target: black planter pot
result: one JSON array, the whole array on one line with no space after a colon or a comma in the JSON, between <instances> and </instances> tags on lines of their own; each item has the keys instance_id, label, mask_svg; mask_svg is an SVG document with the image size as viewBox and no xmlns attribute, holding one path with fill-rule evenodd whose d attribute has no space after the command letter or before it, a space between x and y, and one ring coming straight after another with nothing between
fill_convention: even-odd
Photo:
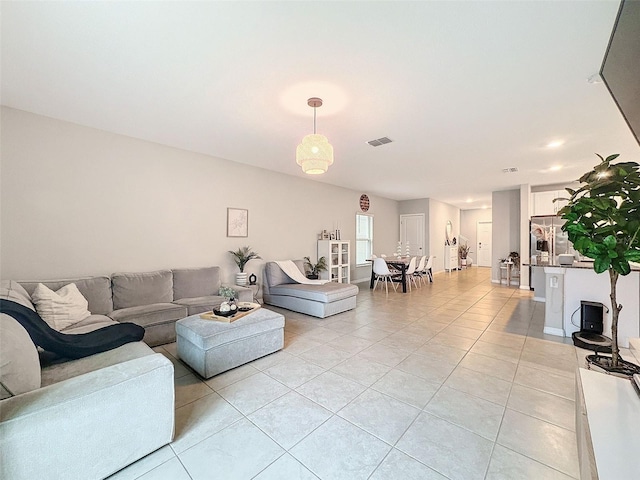
<instances>
[{"instance_id":1,"label":"black planter pot","mask_svg":"<svg viewBox=\"0 0 640 480\"><path fill-rule=\"evenodd\" d=\"M612 358L608 356L596 354L594 355L589 355L586 357L587 365L589 369L596 367L596 369L604 371L606 373L618 376L630 378L635 374L640 374L640 366L624 360L620 356L617 368L612 367L611 362Z\"/></svg>"},{"instance_id":2,"label":"black planter pot","mask_svg":"<svg viewBox=\"0 0 640 480\"><path fill-rule=\"evenodd\" d=\"M316 274L315 275L313 274L307 274L306 277L309 279L316 280L320 277Z\"/></svg>"}]
</instances>

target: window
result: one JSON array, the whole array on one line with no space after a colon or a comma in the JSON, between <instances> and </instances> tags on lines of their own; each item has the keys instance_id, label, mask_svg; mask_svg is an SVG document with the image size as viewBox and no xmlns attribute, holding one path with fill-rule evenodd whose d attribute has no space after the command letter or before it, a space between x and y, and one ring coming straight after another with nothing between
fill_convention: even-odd
<instances>
[{"instance_id":1,"label":"window","mask_svg":"<svg viewBox=\"0 0 640 480\"><path fill-rule=\"evenodd\" d=\"M373 216L365 214L356 214L356 266L362 266L370 264L366 260L371 258L373 251Z\"/></svg>"}]
</instances>

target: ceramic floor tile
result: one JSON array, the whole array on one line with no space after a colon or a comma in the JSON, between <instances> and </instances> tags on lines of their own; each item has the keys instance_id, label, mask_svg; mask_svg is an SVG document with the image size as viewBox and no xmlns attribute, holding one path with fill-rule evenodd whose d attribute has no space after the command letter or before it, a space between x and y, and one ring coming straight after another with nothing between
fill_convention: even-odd
<instances>
[{"instance_id":1,"label":"ceramic floor tile","mask_svg":"<svg viewBox=\"0 0 640 480\"><path fill-rule=\"evenodd\" d=\"M280 445L287 450L332 416L331 412L298 393L292 391L258 410L247 417Z\"/></svg>"},{"instance_id":2,"label":"ceramic floor tile","mask_svg":"<svg viewBox=\"0 0 640 480\"><path fill-rule=\"evenodd\" d=\"M205 396L213 393L213 390L209 387L198 377L194 374L189 374L174 380L175 392L175 408L178 408Z\"/></svg>"},{"instance_id":3,"label":"ceramic floor tile","mask_svg":"<svg viewBox=\"0 0 640 480\"><path fill-rule=\"evenodd\" d=\"M477 340L481 336L483 332L479 330L475 329L458 326L452 324L443 330L442 333L452 335L458 336L474 340Z\"/></svg>"},{"instance_id":4,"label":"ceramic floor tile","mask_svg":"<svg viewBox=\"0 0 640 480\"><path fill-rule=\"evenodd\" d=\"M322 425L299 443L289 452L312 472L322 479L341 480L363 480L368 478L390 450L390 446L341 418L334 416Z\"/></svg>"},{"instance_id":5,"label":"ceramic floor tile","mask_svg":"<svg viewBox=\"0 0 640 480\"><path fill-rule=\"evenodd\" d=\"M335 413L363 392L367 388L359 383L355 382L335 373L329 371L318 376L296 389L297 392L312 400L322 406Z\"/></svg>"},{"instance_id":6,"label":"ceramic floor tile","mask_svg":"<svg viewBox=\"0 0 640 480\"><path fill-rule=\"evenodd\" d=\"M193 480L210 480L214 474L216 478L228 480L243 480L251 478L263 470L283 454L284 450L248 420L243 419L208 438L178 456Z\"/></svg>"},{"instance_id":7,"label":"ceramic floor tile","mask_svg":"<svg viewBox=\"0 0 640 480\"><path fill-rule=\"evenodd\" d=\"M138 478L141 480L164 480L168 479L175 480L191 480L190 476L187 472L178 458L175 457L162 464Z\"/></svg>"},{"instance_id":8,"label":"ceramic floor tile","mask_svg":"<svg viewBox=\"0 0 640 480\"><path fill-rule=\"evenodd\" d=\"M434 343L441 344L464 350L469 350L477 340L461 337L454 335L441 332L434 336L430 341L430 343Z\"/></svg>"},{"instance_id":9,"label":"ceramic floor tile","mask_svg":"<svg viewBox=\"0 0 640 480\"><path fill-rule=\"evenodd\" d=\"M252 480L318 480L318 478L289 454L284 454Z\"/></svg>"},{"instance_id":10,"label":"ceramic floor tile","mask_svg":"<svg viewBox=\"0 0 640 480\"><path fill-rule=\"evenodd\" d=\"M373 385L372 388L418 408L423 408L441 386L437 383L432 383L424 379L397 369L393 369Z\"/></svg>"},{"instance_id":11,"label":"ceramic floor tile","mask_svg":"<svg viewBox=\"0 0 640 480\"><path fill-rule=\"evenodd\" d=\"M374 390L370 389L363 393L340 411L337 414L359 427L386 442L393 445L407 429L420 412L420 410Z\"/></svg>"},{"instance_id":12,"label":"ceramic floor tile","mask_svg":"<svg viewBox=\"0 0 640 480\"><path fill-rule=\"evenodd\" d=\"M500 445L496 445L493 452L486 478L486 480L527 480L531 479L550 480L573 480L573 478L525 456L508 449Z\"/></svg>"},{"instance_id":13,"label":"ceramic floor tile","mask_svg":"<svg viewBox=\"0 0 640 480\"><path fill-rule=\"evenodd\" d=\"M467 429L492 441L496 440L505 407L459 391L448 387L443 386L428 403L424 410L433 415Z\"/></svg>"},{"instance_id":14,"label":"ceramic floor tile","mask_svg":"<svg viewBox=\"0 0 640 480\"><path fill-rule=\"evenodd\" d=\"M501 445L553 468L575 478L579 476L576 438L575 433L571 431L507 408L504 416L497 442Z\"/></svg>"},{"instance_id":15,"label":"ceramic floor tile","mask_svg":"<svg viewBox=\"0 0 640 480\"><path fill-rule=\"evenodd\" d=\"M345 351L341 350L329 345L321 345L323 346L316 347L299 355L301 358L325 369L329 369L344 361L352 356L351 354Z\"/></svg>"},{"instance_id":16,"label":"ceramic floor tile","mask_svg":"<svg viewBox=\"0 0 640 480\"><path fill-rule=\"evenodd\" d=\"M359 353L359 357L366 358L388 366L393 367L397 365L411 354L410 350L406 350L389 346L381 343L377 343Z\"/></svg>"},{"instance_id":17,"label":"ceramic floor tile","mask_svg":"<svg viewBox=\"0 0 640 480\"><path fill-rule=\"evenodd\" d=\"M218 394L213 393L175 410L175 436L171 446L176 453L181 453L211 435L225 428L243 417L240 413Z\"/></svg>"},{"instance_id":18,"label":"ceramic floor tile","mask_svg":"<svg viewBox=\"0 0 640 480\"><path fill-rule=\"evenodd\" d=\"M498 345L478 340L470 350L470 353L480 354L501 360L518 363L521 353L521 349L518 347L513 347Z\"/></svg>"},{"instance_id":19,"label":"ceramic floor tile","mask_svg":"<svg viewBox=\"0 0 640 480\"><path fill-rule=\"evenodd\" d=\"M206 380L204 380L204 383L214 390L219 390L236 382L259 372L260 371L249 364L245 364L217 375Z\"/></svg>"},{"instance_id":20,"label":"ceramic floor tile","mask_svg":"<svg viewBox=\"0 0 640 480\"><path fill-rule=\"evenodd\" d=\"M327 343L331 346L337 349L342 350L350 354L350 355L354 355L363 350L371 346L374 342L366 339L350 335L343 335Z\"/></svg>"},{"instance_id":21,"label":"ceramic floor tile","mask_svg":"<svg viewBox=\"0 0 640 480\"><path fill-rule=\"evenodd\" d=\"M168 359L172 362L174 369L174 378L179 378L194 372L190 367L185 365L182 361L170 354L165 350L161 347L155 347L154 350L156 353L160 353L164 355Z\"/></svg>"},{"instance_id":22,"label":"ceramic floor tile","mask_svg":"<svg viewBox=\"0 0 640 480\"><path fill-rule=\"evenodd\" d=\"M502 380L496 377L458 366L447 379L443 385L481 398L503 406L507 403L512 384L508 381Z\"/></svg>"},{"instance_id":23,"label":"ceramic floor tile","mask_svg":"<svg viewBox=\"0 0 640 480\"><path fill-rule=\"evenodd\" d=\"M567 429L575 431L575 402L555 395L538 390L515 384L512 389L507 406L509 408L554 424Z\"/></svg>"},{"instance_id":24,"label":"ceramic floor tile","mask_svg":"<svg viewBox=\"0 0 640 480\"><path fill-rule=\"evenodd\" d=\"M370 478L370 480L447 480L445 477L414 459L394 448L387 456Z\"/></svg>"},{"instance_id":25,"label":"ceramic floor tile","mask_svg":"<svg viewBox=\"0 0 640 480\"><path fill-rule=\"evenodd\" d=\"M341 364L331 369L331 371L366 386L370 386L392 369L388 366L362 357L358 355L347 360Z\"/></svg>"},{"instance_id":26,"label":"ceramic floor tile","mask_svg":"<svg viewBox=\"0 0 640 480\"><path fill-rule=\"evenodd\" d=\"M435 383L443 383L450 374L457 366L437 358L428 357L422 355L412 354L395 368Z\"/></svg>"},{"instance_id":27,"label":"ceramic floor tile","mask_svg":"<svg viewBox=\"0 0 640 480\"><path fill-rule=\"evenodd\" d=\"M117 472L108 478L108 480L134 480L162 464L175 457L175 454L171 447L167 445L153 452L132 464Z\"/></svg>"},{"instance_id":28,"label":"ceramic floor tile","mask_svg":"<svg viewBox=\"0 0 640 480\"><path fill-rule=\"evenodd\" d=\"M376 342L386 337L390 334L389 332L372 327L367 325L351 332L350 335L361 338Z\"/></svg>"},{"instance_id":29,"label":"ceramic floor tile","mask_svg":"<svg viewBox=\"0 0 640 480\"><path fill-rule=\"evenodd\" d=\"M435 357L441 359L446 362L452 364L458 364L467 353L467 350L464 350L436 343L427 343L414 352L415 354Z\"/></svg>"},{"instance_id":30,"label":"ceramic floor tile","mask_svg":"<svg viewBox=\"0 0 640 480\"><path fill-rule=\"evenodd\" d=\"M508 333L499 332L491 331L485 331L479 340L489 343L510 347L517 348L515 347L523 348L526 337L525 336Z\"/></svg>"},{"instance_id":31,"label":"ceramic floor tile","mask_svg":"<svg viewBox=\"0 0 640 480\"><path fill-rule=\"evenodd\" d=\"M482 480L486 472L493 446L493 442L462 428L427 413L422 413L406 432L395 447L440 473L453 480Z\"/></svg>"},{"instance_id":32,"label":"ceramic floor tile","mask_svg":"<svg viewBox=\"0 0 640 480\"><path fill-rule=\"evenodd\" d=\"M300 358L291 358L268 369L263 372L291 388L295 388L324 372L326 369Z\"/></svg>"},{"instance_id":33,"label":"ceramic floor tile","mask_svg":"<svg viewBox=\"0 0 640 480\"><path fill-rule=\"evenodd\" d=\"M511 382L514 378L517 367L517 364L482 355L472 353L468 353L466 357L460 362L460 366L468 369L494 376L503 380Z\"/></svg>"},{"instance_id":34,"label":"ceramic floor tile","mask_svg":"<svg viewBox=\"0 0 640 480\"><path fill-rule=\"evenodd\" d=\"M413 351L417 349L426 343L430 338L420 337L413 335L406 334L399 332L390 335L381 340L380 343L396 348L398 348Z\"/></svg>"},{"instance_id":35,"label":"ceramic floor tile","mask_svg":"<svg viewBox=\"0 0 640 480\"><path fill-rule=\"evenodd\" d=\"M247 415L285 394L291 390L277 381L262 373L258 373L217 391L220 395L243 414Z\"/></svg>"},{"instance_id":36,"label":"ceramic floor tile","mask_svg":"<svg viewBox=\"0 0 640 480\"><path fill-rule=\"evenodd\" d=\"M304 333L303 336L306 339L325 343L335 339L345 334L344 333L322 326L324 327L318 327L309 331Z\"/></svg>"},{"instance_id":37,"label":"ceramic floor tile","mask_svg":"<svg viewBox=\"0 0 640 480\"><path fill-rule=\"evenodd\" d=\"M304 338L300 335L295 335L288 340L286 339L283 351L291 355L298 355L306 351L316 347L320 346L324 343L321 342Z\"/></svg>"},{"instance_id":38,"label":"ceramic floor tile","mask_svg":"<svg viewBox=\"0 0 640 480\"><path fill-rule=\"evenodd\" d=\"M293 357L290 353L281 350L274 353L265 356L253 361L249 365L261 371L264 371L271 367L283 362Z\"/></svg>"}]
</instances>

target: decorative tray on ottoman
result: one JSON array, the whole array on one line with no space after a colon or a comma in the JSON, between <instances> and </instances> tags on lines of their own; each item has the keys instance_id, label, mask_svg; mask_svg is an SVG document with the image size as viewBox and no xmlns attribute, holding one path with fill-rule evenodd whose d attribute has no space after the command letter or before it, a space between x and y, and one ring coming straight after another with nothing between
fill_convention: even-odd
<instances>
[{"instance_id":1,"label":"decorative tray on ottoman","mask_svg":"<svg viewBox=\"0 0 640 480\"><path fill-rule=\"evenodd\" d=\"M249 302L237 302L237 310L234 312L220 312L215 309L210 312L206 312L200 315L200 318L208 320L212 320L230 323L235 321L251 313L260 308L260 304Z\"/></svg>"}]
</instances>

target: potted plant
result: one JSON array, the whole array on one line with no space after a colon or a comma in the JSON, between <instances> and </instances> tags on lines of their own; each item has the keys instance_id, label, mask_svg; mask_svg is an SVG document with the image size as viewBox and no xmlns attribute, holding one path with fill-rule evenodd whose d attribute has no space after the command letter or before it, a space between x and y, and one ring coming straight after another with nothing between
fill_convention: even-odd
<instances>
[{"instance_id":1,"label":"potted plant","mask_svg":"<svg viewBox=\"0 0 640 480\"><path fill-rule=\"evenodd\" d=\"M459 257L461 260L461 266L466 267L467 263L467 257L470 252L470 248L467 243L461 243L458 247L458 251Z\"/></svg>"},{"instance_id":2,"label":"potted plant","mask_svg":"<svg viewBox=\"0 0 640 480\"><path fill-rule=\"evenodd\" d=\"M323 256L319 258L317 263L313 264L308 256L304 258L304 262L306 273L307 278L312 279L318 279L319 273L327 270L326 258Z\"/></svg>"},{"instance_id":3,"label":"potted plant","mask_svg":"<svg viewBox=\"0 0 640 480\"><path fill-rule=\"evenodd\" d=\"M569 203L558 212L566 222L561 229L566 232L575 249L581 254L594 260L593 268L597 274L608 272L610 281L610 294L612 317L612 357L597 354L588 356L586 361L608 372L624 375L640 373L640 367L624 360L620 357L617 337L619 316L623 306L618 304L616 294L616 285L620 275L626 276L632 271L629 262L640 262L640 166L637 162L610 163L620 155L609 155L606 159L599 155L601 162L590 171L584 174L578 181L585 184L576 190L566 188L570 196Z\"/></svg>"},{"instance_id":4,"label":"potted plant","mask_svg":"<svg viewBox=\"0 0 640 480\"><path fill-rule=\"evenodd\" d=\"M243 271L247 262L253 259L262 259L257 253L253 252L249 246L239 248L237 251L229 251L234 257L235 262L239 268L240 272L236 274L236 284L240 286L246 285L247 281L247 273Z\"/></svg>"}]
</instances>

